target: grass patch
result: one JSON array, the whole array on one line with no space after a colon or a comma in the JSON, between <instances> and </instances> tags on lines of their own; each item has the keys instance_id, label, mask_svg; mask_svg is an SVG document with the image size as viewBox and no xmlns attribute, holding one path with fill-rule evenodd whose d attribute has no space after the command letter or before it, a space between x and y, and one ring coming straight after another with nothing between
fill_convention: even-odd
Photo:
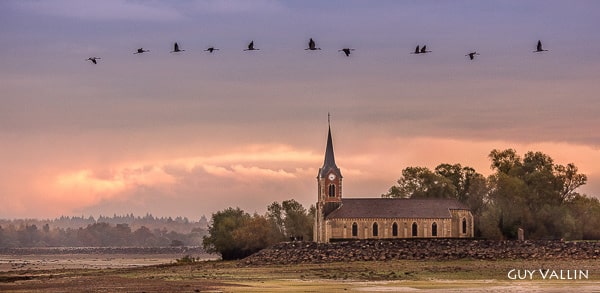
<instances>
[{"instance_id":1,"label":"grass patch","mask_svg":"<svg viewBox=\"0 0 600 293\"><path fill-rule=\"evenodd\" d=\"M179 264L188 264L198 262L202 259L199 257L195 258L190 256L191 255L185 255L184 257L176 259L176 263Z\"/></svg>"}]
</instances>

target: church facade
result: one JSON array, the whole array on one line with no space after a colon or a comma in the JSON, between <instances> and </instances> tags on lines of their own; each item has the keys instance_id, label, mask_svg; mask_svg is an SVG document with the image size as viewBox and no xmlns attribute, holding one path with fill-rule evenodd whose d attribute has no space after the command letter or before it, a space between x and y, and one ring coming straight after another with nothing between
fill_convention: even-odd
<instances>
[{"instance_id":1,"label":"church facade","mask_svg":"<svg viewBox=\"0 0 600 293\"><path fill-rule=\"evenodd\" d=\"M316 209L314 233L314 242L329 242L333 240L360 239L428 238L468 238L474 236L473 216L467 206L454 199L410 199L388 198L343 198L342 175L335 161L330 125L329 128L324 163L317 175L318 191Z\"/></svg>"}]
</instances>

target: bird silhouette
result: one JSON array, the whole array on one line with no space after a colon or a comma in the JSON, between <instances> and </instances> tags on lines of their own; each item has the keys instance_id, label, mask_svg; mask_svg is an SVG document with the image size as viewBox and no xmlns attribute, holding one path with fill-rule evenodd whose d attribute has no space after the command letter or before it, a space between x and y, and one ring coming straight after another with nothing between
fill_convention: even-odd
<instances>
[{"instance_id":1,"label":"bird silhouette","mask_svg":"<svg viewBox=\"0 0 600 293\"><path fill-rule=\"evenodd\" d=\"M344 48L337 51L340 52L344 52L347 57L350 57L348 56L352 53L350 52L356 50L352 48Z\"/></svg>"},{"instance_id":2,"label":"bird silhouette","mask_svg":"<svg viewBox=\"0 0 600 293\"><path fill-rule=\"evenodd\" d=\"M248 44L248 48L243 50L246 51L260 50L261 49L255 48L254 47L254 42L252 41Z\"/></svg>"},{"instance_id":3,"label":"bird silhouette","mask_svg":"<svg viewBox=\"0 0 600 293\"><path fill-rule=\"evenodd\" d=\"M209 51L207 52L212 53L216 50L220 50L218 48L210 47L205 50L203 51Z\"/></svg>"},{"instance_id":4,"label":"bird silhouette","mask_svg":"<svg viewBox=\"0 0 600 293\"><path fill-rule=\"evenodd\" d=\"M420 54L420 47L421 46L417 45L415 51L410 54Z\"/></svg>"},{"instance_id":5,"label":"bird silhouette","mask_svg":"<svg viewBox=\"0 0 600 293\"><path fill-rule=\"evenodd\" d=\"M181 50L179 47L178 43L176 41L174 44L174 50L169 53L180 52L184 51L186 50Z\"/></svg>"},{"instance_id":6,"label":"bird silhouette","mask_svg":"<svg viewBox=\"0 0 600 293\"><path fill-rule=\"evenodd\" d=\"M85 60L88 61L88 60L92 62L93 64L97 64L97 60L102 58L99 57L89 57L89 58Z\"/></svg>"},{"instance_id":7,"label":"bird silhouette","mask_svg":"<svg viewBox=\"0 0 600 293\"><path fill-rule=\"evenodd\" d=\"M480 55L479 53L475 52L471 52L466 55L464 56L467 56L471 59L469 60L474 60L475 55Z\"/></svg>"},{"instance_id":8,"label":"bird silhouette","mask_svg":"<svg viewBox=\"0 0 600 293\"><path fill-rule=\"evenodd\" d=\"M431 52L426 49L428 47L425 45L422 47L421 48L418 44L417 46L414 51L414 52L410 53L413 54L423 54Z\"/></svg>"},{"instance_id":9,"label":"bird silhouette","mask_svg":"<svg viewBox=\"0 0 600 293\"><path fill-rule=\"evenodd\" d=\"M541 40L538 40L537 47L535 51L532 52L538 52L549 51L544 49L543 50Z\"/></svg>"},{"instance_id":10,"label":"bird silhouette","mask_svg":"<svg viewBox=\"0 0 600 293\"><path fill-rule=\"evenodd\" d=\"M141 54L145 52L149 52L149 50L145 50L142 48L138 48L140 49L136 49L138 50L132 54Z\"/></svg>"},{"instance_id":11,"label":"bird silhouette","mask_svg":"<svg viewBox=\"0 0 600 293\"><path fill-rule=\"evenodd\" d=\"M310 37L309 43L309 47L304 50L321 50L321 48L317 48L315 43L313 39L311 38Z\"/></svg>"}]
</instances>

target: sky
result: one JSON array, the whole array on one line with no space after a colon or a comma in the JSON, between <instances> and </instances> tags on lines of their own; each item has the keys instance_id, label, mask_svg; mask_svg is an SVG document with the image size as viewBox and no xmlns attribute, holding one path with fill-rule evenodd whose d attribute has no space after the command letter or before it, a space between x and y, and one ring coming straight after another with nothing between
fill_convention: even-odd
<instances>
[{"instance_id":1,"label":"sky","mask_svg":"<svg viewBox=\"0 0 600 293\"><path fill-rule=\"evenodd\" d=\"M411 166L434 167L442 163L468 165L485 175L490 175L490 150L512 148L522 155L529 151L542 151L559 164L574 163L589 180L578 192L600 197L600 36L599 1L287 1L265 0L150 1L0 0L0 218L45 218L123 214L188 217L193 220L231 206L250 212L264 213L268 204L294 198L306 207L316 202L318 168L323 164L329 112L336 159L344 177L344 197L378 197L399 179L402 169ZM410 54L417 45L426 45L431 54ZM306 51L309 37L323 50ZM242 51L252 39L260 51ZM547 52L534 53L538 39L542 41ZM344 48L355 48L349 58L337 50ZM474 51L481 53L471 62L465 54ZM174 42L178 42L183 52L171 53ZM211 54L202 50L212 46L221 49ZM138 47L151 51L143 54L133 54ZM96 66L85 59L100 56Z\"/></svg>"}]
</instances>

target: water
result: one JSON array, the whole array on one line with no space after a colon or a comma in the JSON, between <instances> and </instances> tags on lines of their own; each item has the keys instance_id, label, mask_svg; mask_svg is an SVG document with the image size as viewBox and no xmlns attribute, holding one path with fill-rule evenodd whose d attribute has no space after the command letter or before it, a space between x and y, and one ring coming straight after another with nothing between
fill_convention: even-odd
<instances>
[{"instance_id":1,"label":"water","mask_svg":"<svg viewBox=\"0 0 600 293\"><path fill-rule=\"evenodd\" d=\"M220 258L216 255L208 254L198 247L138 248L133 247L127 248L103 248L89 247L75 248L61 247L59 248L24 248L0 249L0 272L23 270L43 270L66 269L93 269L126 268L153 265L175 263L177 259L188 256L202 260L212 260Z\"/></svg>"}]
</instances>

